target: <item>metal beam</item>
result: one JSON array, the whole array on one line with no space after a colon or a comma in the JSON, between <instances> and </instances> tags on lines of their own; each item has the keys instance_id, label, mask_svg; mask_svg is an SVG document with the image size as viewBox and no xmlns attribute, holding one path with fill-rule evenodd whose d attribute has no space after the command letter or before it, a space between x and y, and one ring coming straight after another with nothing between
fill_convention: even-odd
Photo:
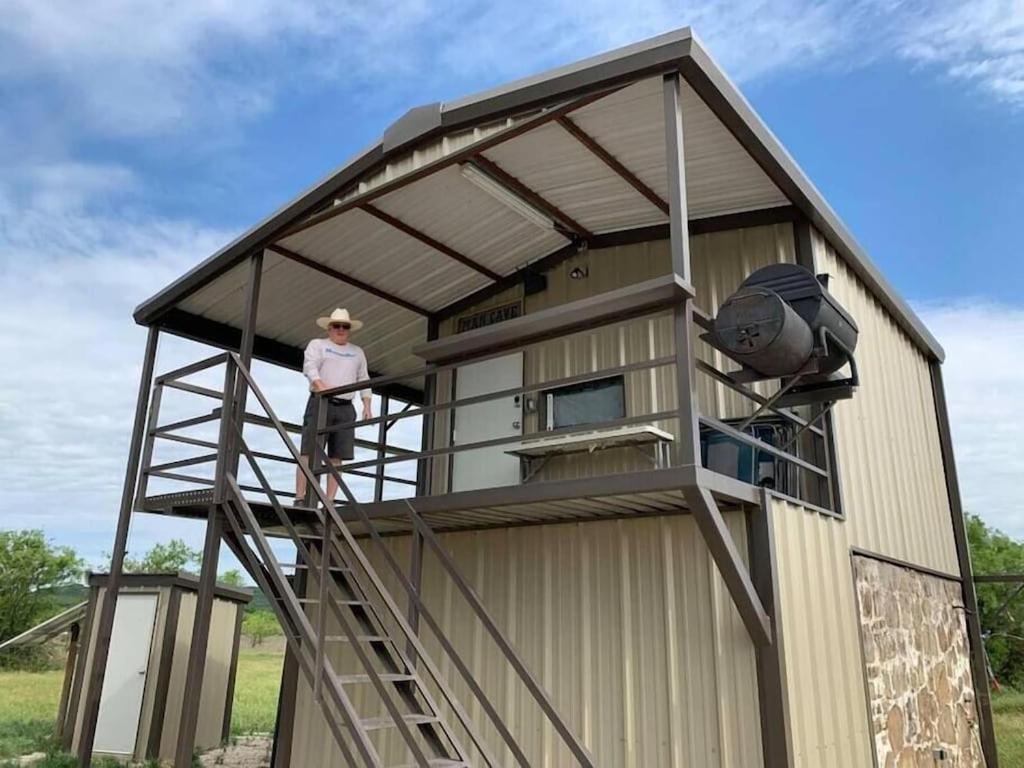
<instances>
[{"instance_id":1,"label":"metal beam","mask_svg":"<svg viewBox=\"0 0 1024 768\"><path fill-rule=\"evenodd\" d=\"M236 327L176 309L169 312L161 318L159 329L175 335L226 349L237 349L241 342L242 331ZM304 350L282 342L256 335L253 347L253 358L293 370L301 370ZM395 383L374 388L374 392L391 396L407 402L422 403L423 393L411 386ZM371 369L369 376L377 379L382 374Z\"/></svg>"},{"instance_id":2,"label":"metal beam","mask_svg":"<svg viewBox=\"0 0 1024 768\"><path fill-rule=\"evenodd\" d=\"M781 619L782 614L776 546L773 525L773 509L770 494L763 488L761 505L751 511L747 518L748 524L750 570L754 586L772 622L773 638L771 646L757 648L756 655L762 747L765 765L774 768L788 768L793 765L794 757L793 737L789 707L788 681L784 640Z\"/></svg>"},{"instance_id":3,"label":"metal beam","mask_svg":"<svg viewBox=\"0 0 1024 768\"><path fill-rule=\"evenodd\" d=\"M323 264L295 251L276 244L268 245L266 249L302 265L315 270L403 308L411 312L427 317L431 314L429 310L412 302L400 298L379 288L327 265Z\"/></svg>"},{"instance_id":4,"label":"metal beam","mask_svg":"<svg viewBox=\"0 0 1024 768\"><path fill-rule=\"evenodd\" d=\"M971 665L979 716L982 746L988 768L998 768L998 759L993 721L984 643L982 636L969 546L967 537L965 516L962 505L940 363L932 360L930 367L934 404L938 423L941 451L952 520L952 525L961 581L971 658Z\"/></svg>"},{"instance_id":5,"label":"metal beam","mask_svg":"<svg viewBox=\"0 0 1024 768\"><path fill-rule=\"evenodd\" d=\"M665 75L663 79L663 95L665 122L666 159L668 175L669 203L671 207L670 224L671 257L673 270L687 282L692 283L691 275L685 169L684 128L682 110L682 79L677 71Z\"/></svg>"},{"instance_id":6,"label":"metal beam","mask_svg":"<svg viewBox=\"0 0 1024 768\"><path fill-rule=\"evenodd\" d=\"M666 215L670 213L669 204L616 158L580 127L568 116L562 116L557 119L558 124L562 127L599 159L637 191Z\"/></svg>"},{"instance_id":7,"label":"metal beam","mask_svg":"<svg viewBox=\"0 0 1024 768\"><path fill-rule=\"evenodd\" d=\"M742 559L714 498L707 489L696 485L689 485L683 489L688 505L716 565L755 646L761 648L773 645L773 625L752 582L750 574Z\"/></svg>"},{"instance_id":8,"label":"metal beam","mask_svg":"<svg viewBox=\"0 0 1024 768\"><path fill-rule=\"evenodd\" d=\"M137 397L136 410L109 573L106 596L100 611L94 648L91 672L79 739L78 761L80 768L90 768L101 696L125 554L143 446L150 387L152 383L160 329L149 327Z\"/></svg>"},{"instance_id":9,"label":"metal beam","mask_svg":"<svg viewBox=\"0 0 1024 768\"><path fill-rule=\"evenodd\" d=\"M473 155L471 163L476 165L498 182L515 194L542 211L552 218L559 225L567 228L568 232L561 232L572 239L589 239L594 235L585 227L548 200L502 168L496 163L479 152Z\"/></svg>"},{"instance_id":10,"label":"metal beam","mask_svg":"<svg viewBox=\"0 0 1024 768\"><path fill-rule=\"evenodd\" d=\"M367 203L361 206L362 210L388 225L406 234L424 244L488 278L489 280L497 282L502 276L496 273L452 248L371 204Z\"/></svg>"},{"instance_id":11,"label":"metal beam","mask_svg":"<svg viewBox=\"0 0 1024 768\"><path fill-rule=\"evenodd\" d=\"M974 578L975 583L1024 583L1024 573L1010 573L1008 574L993 574L975 575Z\"/></svg>"},{"instance_id":12,"label":"metal beam","mask_svg":"<svg viewBox=\"0 0 1024 768\"><path fill-rule=\"evenodd\" d=\"M384 182L367 191L342 201L298 223L279 230L271 240L281 240L363 205L430 175L444 168L463 163L479 153L515 138L596 101L622 88L624 84L617 84L564 101L497 133L482 139L463 149L441 157L390 181Z\"/></svg>"}]
</instances>

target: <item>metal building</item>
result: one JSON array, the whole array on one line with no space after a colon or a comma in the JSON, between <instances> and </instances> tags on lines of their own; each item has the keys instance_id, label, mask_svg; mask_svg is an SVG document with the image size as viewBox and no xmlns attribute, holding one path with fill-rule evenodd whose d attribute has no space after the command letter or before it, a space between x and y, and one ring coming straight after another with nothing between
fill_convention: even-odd
<instances>
[{"instance_id":1,"label":"metal building","mask_svg":"<svg viewBox=\"0 0 1024 768\"><path fill-rule=\"evenodd\" d=\"M212 748L228 737L234 696L234 685L244 609L251 599L251 592L218 584L214 593L209 637L205 654L205 675L201 687L187 686L186 673L198 597L198 579L189 573L124 574L119 578L116 619L112 627L108 668L102 688L94 745L95 753L135 760L173 760L178 742L177 729L184 700L191 695L200 700L202 716L196 739L197 748ZM82 647L70 677L67 704L61 708L61 744L66 749L77 749L83 724L84 701L88 700L91 681L88 674L95 651L99 627L96 618L107 600L109 579L108 574L89 574L90 591L82 627Z\"/></svg>"},{"instance_id":2,"label":"metal building","mask_svg":"<svg viewBox=\"0 0 1024 768\"><path fill-rule=\"evenodd\" d=\"M226 541L272 600L290 641L274 759L280 766L781 766L996 765L972 581L941 381L942 350L688 28L464 99L411 109L370 148L142 305L134 319L150 328L112 569L117 580L132 511L205 518L207 542L188 680L201 684L218 545ZM383 412L361 423L360 456L343 467L342 501L333 504L321 490L294 502L270 483L276 466L300 463L292 423L275 413L251 367L255 359L296 370L317 318L340 305L367 323L354 339L367 352ZM756 270L779 264L833 301L858 338L855 351L827 328L812 327L813 351L799 369L761 376L722 343L719 311ZM153 370L159 335L181 335L226 351L171 372ZM190 760L200 706L186 698L179 731L177 765ZM168 394L192 397L195 415L177 419L160 408ZM95 704L85 709L80 754L86 764L95 724ZM296 544L296 563L280 563L269 541L278 536ZM320 450L302 470L311 479L332 472ZM408 423L422 426L417 446L397 445L396 436ZM171 443L192 453L164 461L157 454ZM99 649L110 632L110 610L99 617ZM795 307L780 287L779 319ZM194 382L215 370L223 387ZM838 348L842 370L823 368ZM742 339L764 342L749 326ZM102 652L92 674L102 680Z\"/></svg>"}]
</instances>

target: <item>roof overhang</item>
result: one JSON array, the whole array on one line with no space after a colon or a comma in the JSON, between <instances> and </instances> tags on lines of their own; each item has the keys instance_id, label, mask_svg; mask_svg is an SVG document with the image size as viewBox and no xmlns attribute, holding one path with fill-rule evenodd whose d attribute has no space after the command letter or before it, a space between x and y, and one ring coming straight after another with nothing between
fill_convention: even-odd
<instances>
[{"instance_id":1,"label":"roof overhang","mask_svg":"<svg viewBox=\"0 0 1024 768\"><path fill-rule=\"evenodd\" d=\"M313 249L328 227L320 221L338 223L343 213L350 228L368 227L370 218L397 218L387 204L405 194L408 210L415 210L433 195L453 192L453 155L422 162L409 171L407 159L414 149L464 129L500 121L481 134L492 161L513 136L521 143L543 130L558 109L567 111L664 72L678 70L697 97L738 142L774 188L790 203L813 223L919 347L934 359L943 360L943 349L903 299L894 290L829 205L687 27L652 39L445 104L433 104L411 110L385 131L381 140L358 154L333 173L142 304L133 314L139 324L159 324L171 309L181 310L183 301L240 265L251 255L264 249L276 265L282 249L297 243ZM404 168L402 184L430 177L435 189L424 188L419 195L401 191L393 175L395 167ZM427 317L441 309L436 304L450 299L441 286L426 286L437 294L433 306L422 307ZM469 295L481 285L470 270L455 289ZM478 264L477 273L509 274L510 263ZM534 251L556 250L557 240L535 242ZM376 242L378 248L398 247L397 242L384 239ZM407 307L408 326L422 319ZM630 228L657 223L657 219L630 222ZM387 238L375 229L373 237ZM310 229L310 221L321 225Z\"/></svg>"}]
</instances>

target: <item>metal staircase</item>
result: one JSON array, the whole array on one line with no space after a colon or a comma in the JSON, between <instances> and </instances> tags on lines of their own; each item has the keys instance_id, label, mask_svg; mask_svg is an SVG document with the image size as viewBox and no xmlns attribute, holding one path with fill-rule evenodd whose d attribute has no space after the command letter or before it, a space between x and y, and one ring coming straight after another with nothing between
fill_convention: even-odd
<instances>
[{"instance_id":1,"label":"metal staircase","mask_svg":"<svg viewBox=\"0 0 1024 768\"><path fill-rule=\"evenodd\" d=\"M515 764L526 768L532 764L459 654L337 470L319 447L310 468L303 463L285 428L236 354L221 356L226 366L224 393L198 393L223 396L216 476L209 500L225 518L224 539L267 596L285 632L288 643L347 765L372 768L502 766L480 733L481 724L470 717L370 561L363 547L375 546L422 621L435 636L446 659L458 673L505 744ZM409 523L436 557L581 767L594 768L588 751L562 721L550 699L497 626L438 539L412 505L408 504ZM303 507L284 506L257 461L267 454L250 449L243 432L245 401L251 392L265 414L265 425L275 429L316 499ZM244 494L244 489L257 490L268 499L277 522L296 546L297 563L279 563L264 531L264 524ZM326 473L334 475L347 502L340 508L324 493L316 479ZM255 488L239 484L237 468L243 456L258 483ZM357 711L368 700L377 706L373 714ZM382 756L399 754L398 763L387 763ZM292 580L284 571L289 567L296 569ZM358 539L349 526L358 522ZM151 426L159 417L151 411ZM153 402L159 409L158 391ZM398 750L394 733L401 738Z\"/></svg>"}]
</instances>

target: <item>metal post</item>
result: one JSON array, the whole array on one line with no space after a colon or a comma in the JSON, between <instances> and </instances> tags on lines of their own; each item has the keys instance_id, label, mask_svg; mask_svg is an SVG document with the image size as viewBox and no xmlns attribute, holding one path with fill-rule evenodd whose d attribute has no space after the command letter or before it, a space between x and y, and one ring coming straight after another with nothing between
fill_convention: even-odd
<instances>
[{"instance_id":1,"label":"metal post","mask_svg":"<svg viewBox=\"0 0 1024 768\"><path fill-rule=\"evenodd\" d=\"M194 751L216 585L221 540L224 530L224 514L221 506L226 499L227 477L237 474L240 450L234 427L244 428L247 387L245 378L237 373L231 357L226 362L214 502L209 508L192 635L184 688L186 693L183 702L174 762L176 768L190 768ZM262 269L262 250L251 257L246 311L239 351L240 363L247 368L251 363Z\"/></svg>"},{"instance_id":2,"label":"metal post","mask_svg":"<svg viewBox=\"0 0 1024 768\"><path fill-rule=\"evenodd\" d=\"M207 654L207 645L212 616L212 606L216 582L220 545L223 528L223 514L218 505L211 505L208 516L194 620L191 645L189 652L180 722L174 762L175 768L190 768L192 764Z\"/></svg>"},{"instance_id":3,"label":"metal post","mask_svg":"<svg viewBox=\"0 0 1024 768\"><path fill-rule=\"evenodd\" d=\"M239 357L243 366L250 370L256 333L256 326L263 260L263 252L259 251L250 258L250 274L245 316L239 350ZM243 377L237 377L236 386L235 405L233 417L240 430L244 431L246 407L248 389ZM240 454L234 430L229 430L229 444L231 448L228 456L232 474L237 474Z\"/></svg>"},{"instance_id":4,"label":"metal post","mask_svg":"<svg viewBox=\"0 0 1024 768\"><path fill-rule=\"evenodd\" d=\"M998 760L993 722L984 645L982 636L970 553L955 461L940 362L932 361L930 366L934 403L938 422L941 450L952 519L952 523L959 568L971 656L971 666L979 715L982 746L988 768L998 768Z\"/></svg>"},{"instance_id":5,"label":"metal post","mask_svg":"<svg viewBox=\"0 0 1024 768\"><path fill-rule=\"evenodd\" d=\"M386 453L385 449L389 427L387 419L389 409L390 397L385 393L381 398L380 422L378 426L377 455L378 461L384 459ZM374 501L378 502L383 499L385 468L384 463L379 463L375 469Z\"/></svg>"},{"instance_id":6,"label":"metal post","mask_svg":"<svg viewBox=\"0 0 1024 768\"><path fill-rule=\"evenodd\" d=\"M681 101L682 79L678 71L665 75L663 80L665 125L670 215L670 246L673 272L689 283L692 275L690 258L686 193L682 105ZM700 465L700 441L692 337L692 300L688 298L674 308L675 353L680 437L679 444L679 463L683 465Z\"/></svg>"},{"instance_id":7,"label":"metal post","mask_svg":"<svg viewBox=\"0 0 1024 768\"><path fill-rule=\"evenodd\" d=\"M761 507L748 515L749 554L753 584L770 617L772 626L772 645L756 647L756 656L762 749L764 765L774 768L787 768L793 764L793 739L789 709L788 686L778 581L778 574L770 495L765 488L761 495Z\"/></svg>"},{"instance_id":8,"label":"metal post","mask_svg":"<svg viewBox=\"0 0 1024 768\"><path fill-rule=\"evenodd\" d=\"M663 87L668 180L668 200L670 208L670 243L673 271L688 283L692 282L688 229L688 216L686 192L684 139L682 107L682 77L678 71L664 75Z\"/></svg>"},{"instance_id":9,"label":"metal post","mask_svg":"<svg viewBox=\"0 0 1024 768\"><path fill-rule=\"evenodd\" d=\"M78 657L79 643L81 628L81 624L77 622L71 625L69 632L69 638L65 668L55 728L54 738L56 743L62 743L67 723L67 714L69 698Z\"/></svg>"},{"instance_id":10,"label":"metal post","mask_svg":"<svg viewBox=\"0 0 1024 768\"><path fill-rule=\"evenodd\" d=\"M81 768L89 768L91 762L101 695L125 553L137 481L146 422L148 397L152 382L158 343L159 331L156 326L150 326L137 398L136 411L108 579L106 595L100 611L88 689L79 741L78 760Z\"/></svg>"},{"instance_id":11,"label":"metal post","mask_svg":"<svg viewBox=\"0 0 1024 768\"><path fill-rule=\"evenodd\" d=\"M410 553L409 580L417 595L421 596L424 540L422 534L413 526L410 539ZM410 599L408 606L408 623L413 633L419 634L420 613L416 600ZM417 661L417 657L414 644L410 641L407 645L406 652L412 667L415 668Z\"/></svg>"},{"instance_id":12,"label":"metal post","mask_svg":"<svg viewBox=\"0 0 1024 768\"><path fill-rule=\"evenodd\" d=\"M422 458L417 460L417 475L416 496L425 496L432 492L433 458ZM435 414L431 413L421 416L421 452L434 448L434 436ZM423 404L427 406L436 405L437 379L437 374L425 375ZM428 318L426 340L431 342L439 337L439 322L435 316Z\"/></svg>"}]
</instances>

